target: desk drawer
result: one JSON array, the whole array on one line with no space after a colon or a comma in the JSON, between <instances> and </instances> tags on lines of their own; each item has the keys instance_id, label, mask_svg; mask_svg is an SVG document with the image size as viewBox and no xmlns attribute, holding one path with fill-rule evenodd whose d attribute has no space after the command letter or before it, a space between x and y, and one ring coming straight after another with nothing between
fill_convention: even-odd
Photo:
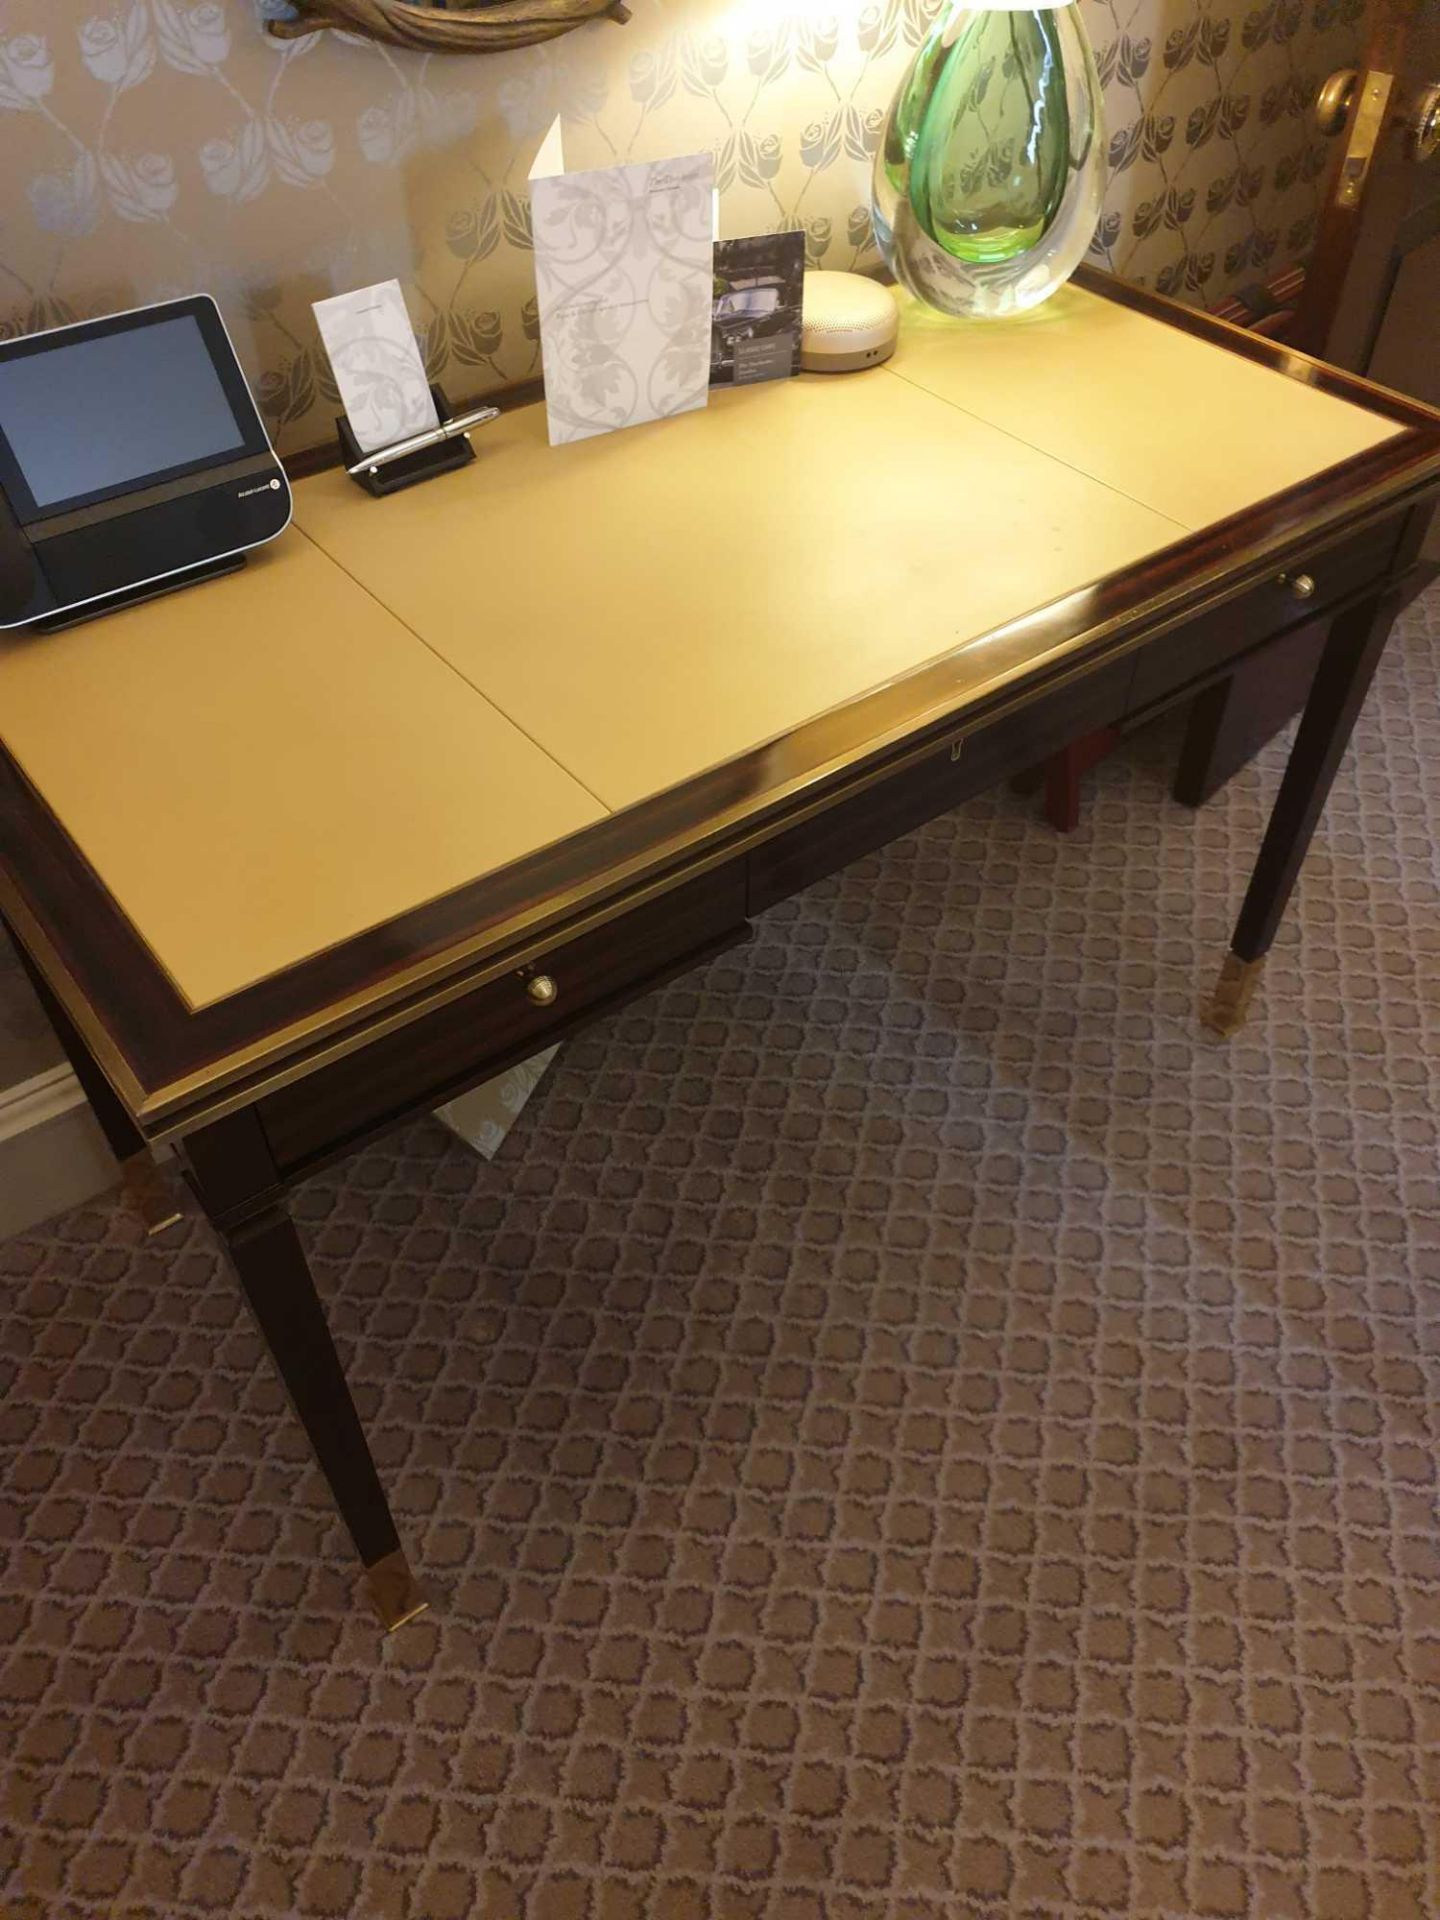
<instances>
[{"instance_id":1,"label":"desk drawer","mask_svg":"<svg viewBox=\"0 0 1440 1920\"><path fill-rule=\"evenodd\" d=\"M744 872L739 864L700 877L543 955L523 972L511 972L259 1102L258 1110L280 1172L291 1173L410 1114L440 1105L512 1063L552 1044L580 1025L743 938L748 930L744 912Z\"/></svg>"},{"instance_id":2,"label":"desk drawer","mask_svg":"<svg viewBox=\"0 0 1440 1920\"><path fill-rule=\"evenodd\" d=\"M1314 621L1351 594L1384 574L1395 549L1401 522L1393 519L1287 568L1246 595L1150 643L1138 656L1128 711L1133 715L1207 678L1258 645L1303 622ZM1313 582L1314 590L1307 598L1297 595L1294 582L1303 577Z\"/></svg>"},{"instance_id":3,"label":"desk drawer","mask_svg":"<svg viewBox=\"0 0 1440 1920\"><path fill-rule=\"evenodd\" d=\"M1035 766L1074 739L1117 720L1123 714L1133 663L1127 658L1097 670L990 724L967 729L959 722L953 734L920 759L762 845L751 857L750 910L755 913L909 832L1005 778Z\"/></svg>"}]
</instances>

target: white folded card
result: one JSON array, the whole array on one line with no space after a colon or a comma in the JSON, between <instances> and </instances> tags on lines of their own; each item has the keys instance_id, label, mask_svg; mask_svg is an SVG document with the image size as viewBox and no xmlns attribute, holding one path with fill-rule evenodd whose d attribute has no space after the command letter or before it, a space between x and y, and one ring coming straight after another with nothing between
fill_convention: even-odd
<instances>
[{"instance_id":1,"label":"white folded card","mask_svg":"<svg viewBox=\"0 0 1440 1920\"><path fill-rule=\"evenodd\" d=\"M362 451L369 454L440 425L418 344L398 280L394 280L314 303L314 311L351 428Z\"/></svg>"},{"instance_id":2,"label":"white folded card","mask_svg":"<svg viewBox=\"0 0 1440 1920\"><path fill-rule=\"evenodd\" d=\"M658 162L566 174L558 119L531 171L532 217L550 444L563 444L703 407L708 404L713 293L714 163L709 153Z\"/></svg>"}]
</instances>

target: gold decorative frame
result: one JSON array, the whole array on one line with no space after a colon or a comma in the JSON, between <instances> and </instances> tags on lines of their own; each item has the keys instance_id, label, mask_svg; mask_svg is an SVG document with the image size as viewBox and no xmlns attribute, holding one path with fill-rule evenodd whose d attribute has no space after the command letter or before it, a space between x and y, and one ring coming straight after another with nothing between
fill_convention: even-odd
<instances>
[{"instance_id":1,"label":"gold decorative frame","mask_svg":"<svg viewBox=\"0 0 1440 1920\"><path fill-rule=\"evenodd\" d=\"M268 21L270 34L288 40L333 27L397 47L427 51L485 53L528 46L560 37L585 23L605 16L621 24L631 16L621 0L467 0L448 8L415 4L410 0L291 0L298 18Z\"/></svg>"}]
</instances>

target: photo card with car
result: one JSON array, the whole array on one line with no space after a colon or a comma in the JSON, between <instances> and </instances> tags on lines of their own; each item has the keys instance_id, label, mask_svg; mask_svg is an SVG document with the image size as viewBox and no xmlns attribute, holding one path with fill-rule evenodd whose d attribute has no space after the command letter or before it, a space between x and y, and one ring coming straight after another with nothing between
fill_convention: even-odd
<instances>
[{"instance_id":1,"label":"photo card with car","mask_svg":"<svg viewBox=\"0 0 1440 1920\"><path fill-rule=\"evenodd\" d=\"M800 370L805 260L805 235L795 231L717 241L714 254L715 294L711 355L711 385L741 385L789 377Z\"/></svg>"}]
</instances>

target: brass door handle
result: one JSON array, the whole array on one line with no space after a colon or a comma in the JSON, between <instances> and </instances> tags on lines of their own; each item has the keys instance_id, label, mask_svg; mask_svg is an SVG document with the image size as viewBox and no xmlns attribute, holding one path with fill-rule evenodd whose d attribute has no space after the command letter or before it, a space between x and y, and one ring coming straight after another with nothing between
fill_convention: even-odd
<instances>
[{"instance_id":1,"label":"brass door handle","mask_svg":"<svg viewBox=\"0 0 1440 1920\"><path fill-rule=\"evenodd\" d=\"M1440 83L1434 83L1420 91L1407 134L1407 141L1411 158L1418 164L1426 163L1440 148Z\"/></svg>"},{"instance_id":2,"label":"brass door handle","mask_svg":"<svg viewBox=\"0 0 1440 1920\"><path fill-rule=\"evenodd\" d=\"M1332 136L1340 132L1345 125L1359 80L1358 69L1337 69L1322 84L1317 94L1313 111L1315 125L1322 134Z\"/></svg>"},{"instance_id":3,"label":"brass door handle","mask_svg":"<svg viewBox=\"0 0 1440 1920\"><path fill-rule=\"evenodd\" d=\"M558 986L550 975L541 974L531 978L527 985L527 994L531 1001L539 1007L552 1007L558 999Z\"/></svg>"}]
</instances>

